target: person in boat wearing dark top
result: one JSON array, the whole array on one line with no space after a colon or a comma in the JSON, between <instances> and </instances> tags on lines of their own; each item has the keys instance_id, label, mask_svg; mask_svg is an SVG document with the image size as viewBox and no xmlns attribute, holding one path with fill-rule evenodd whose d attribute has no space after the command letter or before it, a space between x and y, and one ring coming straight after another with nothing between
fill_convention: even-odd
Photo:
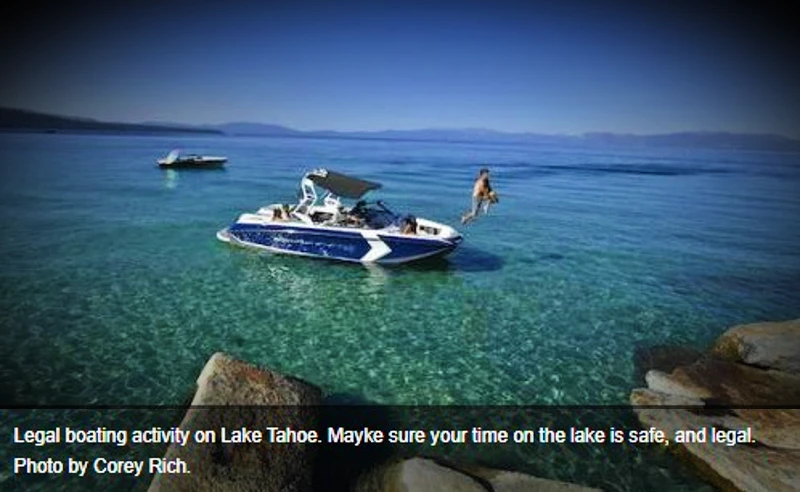
<instances>
[{"instance_id":1,"label":"person in boat wearing dark top","mask_svg":"<svg viewBox=\"0 0 800 492\"><path fill-rule=\"evenodd\" d=\"M482 207L484 207L484 212L488 211L488 205L499 201L496 193L492 189L489 180L489 169L482 168L473 186L472 201L472 209L462 217L461 224L466 224L476 218Z\"/></svg>"},{"instance_id":2,"label":"person in boat wearing dark top","mask_svg":"<svg viewBox=\"0 0 800 492\"><path fill-rule=\"evenodd\" d=\"M366 227L366 222L365 217L366 211L365 213L366 202L362 200L356 203L354 207L352 207L350 211L344 214L344 224L353 227Z\"/></svg>"}]
</instances>

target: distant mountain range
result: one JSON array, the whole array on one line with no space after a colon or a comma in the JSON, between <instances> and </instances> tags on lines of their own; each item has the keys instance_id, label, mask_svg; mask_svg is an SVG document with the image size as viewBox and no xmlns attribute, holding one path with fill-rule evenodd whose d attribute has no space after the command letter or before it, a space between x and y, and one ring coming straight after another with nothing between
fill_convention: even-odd
<instances>
[{"instance_id":1,"label":"distant mountain range","mask_svg":"<svg viewBox=\"0 0 800 492\"><path fill-rule=\"evenodd\" d=\"M596 144L604 145L649 147L660 146L722 148L753 150L800 151L800 140L774 134L763 134L716 132L686 132L662 134L644 135L599 132L585 133L581 135L569 135L503 132L487 129L466 128L462 129L436 129L339 132L335 131L301 131L278 125L251 123L230 123L214 127L229 135L250 136L280 136L293 137L428 141L474 143L500 143L586 145Z\"/></svg>"},{"instance_id":2,"label":"distant mountain range","mask_svg":"<svg viewBox=\"0 0 800 492\"><path fill-rule=\"evenodd\" d=\"M145 124L138 124L98 121L93 119L72 117L48 114L12 108L0 108L0 130L13 131L68 132L138 133L143 134L185 133L200 134L222 134L222 130L179 125Z\"/></svg>"},{"instance_id":3,"label":"distant mountain range","mask_svg":"<svg viewBox=\"0 0 800 492\"><path fill-rule=\"evenodd\" d=\"M770 150L800 152L800 140L774 134L733 133L727 132L687 132L647 135L596 132L579 135L569 135L503 132L479 128L363 131L344 132L334 131L302 131L279 125L247 122L236 122L217 125L190 125L162 122L146 122L139 124L104 122L90 119L53 115L17 109L0 108L0 130L63 132L163 133L209 134L216 135L312 138L327 138L479 143L556 144L571 145L602 145L644 147L659 146L701 148L723 148L753 150Z\"/></svg>"}]
</instances>

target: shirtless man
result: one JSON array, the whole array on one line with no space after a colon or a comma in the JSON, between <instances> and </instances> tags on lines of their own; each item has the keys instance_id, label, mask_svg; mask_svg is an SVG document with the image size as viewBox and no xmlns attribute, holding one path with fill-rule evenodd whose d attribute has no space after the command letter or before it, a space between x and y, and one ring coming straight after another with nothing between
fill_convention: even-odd
<instances>
[{"instance_id":1,"label":"shirtless man","mask_svg":"<svg viewBox=\"0 0 800 492\"><path fill-rule=\"evenodd\" d=\"M471 211L462 217L461 223L465 224L473 220L478 214L484 202L490 200L490 195L492 191L489 181L489 170L486 168L482 168L474 184L472 198L472 207Z\"/></svg>"}]
</instances>

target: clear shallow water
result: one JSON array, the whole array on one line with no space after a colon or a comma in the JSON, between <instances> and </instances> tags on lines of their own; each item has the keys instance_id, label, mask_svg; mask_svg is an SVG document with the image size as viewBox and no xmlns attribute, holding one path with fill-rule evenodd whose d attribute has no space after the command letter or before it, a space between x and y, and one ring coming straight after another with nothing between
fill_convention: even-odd
<instances>
[{"instance_id":1,"label":"clear shallow water","mask_svg":"<svg viewBox=\"0 0 800 492\"><path fill-rule=\"evenodd\" d=\"M0 317L4 338L0 354L0 393L4 402L18 404L177 404L191 395L198 372L212 353L222 350L249 361L304 378L335 396L376 403L405 404L624 404L637 381L632 357L637 347L677 343L703 348L728 326L754 321L792 318L800 316L800 185L800 157L792 154L670 149L574 148L339 140L61 135L0 135L0 218L5 236L0 243ZM381 269L254 253L217 242L215 233L242 213L276 201L293 201L303 170L325 166L385 183L377 195L399 209L455 225L469 203L472 177L486 163L502 201L485 217L462 229L465 245L446 261L417 267ZM153 161L176 146L193 152L228 155L230 167L220 172L161 171Z\"/></svg>"}]
</instances>

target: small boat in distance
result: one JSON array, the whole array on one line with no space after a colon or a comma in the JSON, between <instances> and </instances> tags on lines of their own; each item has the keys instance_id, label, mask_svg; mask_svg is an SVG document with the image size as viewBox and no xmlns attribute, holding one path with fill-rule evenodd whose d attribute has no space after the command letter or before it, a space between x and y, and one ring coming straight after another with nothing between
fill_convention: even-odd
<instances>
[{"instance_id":1,"label":"small boat in distance","mask_svg":"<svg viewBox=\"0 0 800 492\"><path fill-rule=\"evenodd\" d=\"M164 158L157 161L159 167L164 168L185 168L208 169L221 168L227 161L227 157L202 156L195 154L190 154L182 155L178 149L174 149Z\"/></svg>"},{"instance_id":2,"label":"small boat in distance","mask_svg":"<svg viewBox=\"0 0 800 492\"><path fill-rule=\"evenodd\" d=\"M296 205L274 204L263 207L256 212L243 214L229 227L218 232L216 237L223 242L279 253L360 263L397 264L448 254L462 242L462 236L452 227L426 219L393 213L381 200L369 202L360 199L368 192L382 187L379 183L359 179L324 169L318 169L305 174L301 182L301 197ZM359 201L350 207L342 205L340 197ZM327 190L320 204L315 186Z\"/></svg>"}]
</instances>

